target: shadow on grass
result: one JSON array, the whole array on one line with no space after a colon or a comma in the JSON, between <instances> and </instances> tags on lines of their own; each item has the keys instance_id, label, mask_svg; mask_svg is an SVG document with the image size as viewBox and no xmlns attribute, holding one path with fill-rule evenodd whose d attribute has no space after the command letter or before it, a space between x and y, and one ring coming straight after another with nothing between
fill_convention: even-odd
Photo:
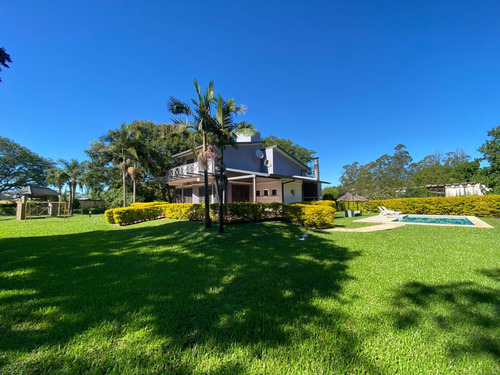
<instances>
[{"instance_id":1,"label":"shadow on grass","mask_svg":"<svg viewBox=\"0 0 500 375\"><path fill-rule=\"evenodd\" d=\"M500 357L500 284L496 288L486 286L473 282L464 282L435 285L429 285L418 282L412 282L405 285L397 292L394 302L396 312L393 317L397 328L403 330L420 326L424 324L431 324L438 332L442 332L451 341L447 348L451 357L461 357L465 355L489 356L498 361ZM483 275L500 283L500 269L491 269L478 271Z\"/></svg>"},{"instance_id":2,"label":"shadow on grass","mask_svg":"<svg viewBox=\"0 0 500 375\"><path fill-rule=\"evenodd\" d=\"M203 230L199 223L176 222L150 227L131 227L120 230L54 236L6 239L0 240L0 292L0 352L37 354L18 364L10 358L0 356L0 368L52 371L64 368L81 371L105 371L130 368L170 372L191 372L197 363L200 346L219 355L230 353L236 347L251 352L251 358L264 359L269 349L292 346L303 341L311 340L311 327L326 327L336 332L333 352L316 352L326 362L335 356L336 365L376 373L378 369L357 353L358 339L343 327L342 322L346 320L339 312L320 309L314 300L325 298L341 299L342 286L348 279L348 262L358 255L312 234L306 241L299 241L301 229L282 223L264 223L227 226L224 236ZM214 369L214 373L244 372L246 363L227 363L222 363ZM79 357L60 347L86 341L86 335L95 336L82 348ZM134 332L146 334L148 338L135 346L131 343ZM294 358L282 358L286 362Z\"/></svg>"}]
</instances>

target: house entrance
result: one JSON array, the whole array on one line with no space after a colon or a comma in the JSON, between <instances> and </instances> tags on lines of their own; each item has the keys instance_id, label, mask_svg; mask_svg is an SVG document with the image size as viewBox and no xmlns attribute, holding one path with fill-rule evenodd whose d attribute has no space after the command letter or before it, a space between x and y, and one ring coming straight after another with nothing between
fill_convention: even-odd
<instances>
[{"instance_id":1,"label":"house entrance","mask_svg":"<svg viewBox=\"0 0 500 375\"><path fill-rule=\"evenodd\" d=\"M232 185L232 202L249 202L250 200L250 187L245 185Z\"/></svg>"}]
</instances>

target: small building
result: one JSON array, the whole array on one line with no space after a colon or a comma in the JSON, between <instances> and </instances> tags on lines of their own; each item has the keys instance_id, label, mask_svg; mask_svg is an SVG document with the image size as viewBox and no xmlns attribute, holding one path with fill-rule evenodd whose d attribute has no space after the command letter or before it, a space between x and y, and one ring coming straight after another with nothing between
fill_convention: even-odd
<instances>
[{"instance_id":1,"label":"small building","mask_svg":"<svg viewBox=\"0 0 500 375\"><path fill-rule=\"evenodd\" d=\"M308 176L308 167L278 146L264 147L259 132L251 136L237 135L237 148L229 147L224 151L224 158L227 180L225 187L225 202L255 202L268 203L272 202L291 203L304 201L321 200L321 184L326 182L320 180L318 157L314 162L314 177ZM181 159L181 165L170 170L162 180L176 190L176 202L195 203L204 203L204 170L201 164L196 160L193 150L187 150L172 156ZM207 165L210 202L214 204L218 200L215 188L215 176L218 172L218 168L213 160Z\"/></svg>"},{"instance_id":2,"label":"small building","mask_svg":"<svg viewBox=\"0 0 500 375\"><path fill-rule=\"evenodd\" d=\"M60 210L59 195L57 192L49 188L43 187L38 187L29 185L15 192L15 196L18 197L17 203L16 216L17 220L24 220L27 216L37 216L43 214L54 216L56 216ZM35 212L31 215L28 209L30 205L27 201L36 201L41 203L45 203L45 207L37 207Z\"/></svg>"},{"instance_id":3,"label":"small building","mask_svg":"<svg viewBox=\"0 0 500 375\"><path fill-rule=\"evenodd\" d=\"M95 208L104 208L105 206L105 202L102 200L85 198L81 198L77 200L79 200L80 206L82 209Z\"/></svg>"},{"instance_id":4,"label":"small building","mask_svg":"<svg viewBox=\"0 0 500 375\"><path fill-rule=\"evenodd\" d=\"M444 197L465 196L480 195L484 195L491 190L484 185L480 183L476 182L468 182L464 183L444 184L438 184L426 185L427 192L432 195Z\"/></svg>"}]
</instances>

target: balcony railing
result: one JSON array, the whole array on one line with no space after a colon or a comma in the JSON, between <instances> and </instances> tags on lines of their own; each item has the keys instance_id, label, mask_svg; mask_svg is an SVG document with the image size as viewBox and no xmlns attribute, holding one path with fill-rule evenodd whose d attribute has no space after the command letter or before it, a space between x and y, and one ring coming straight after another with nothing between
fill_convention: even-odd
<instances>
[{"instance_id":1,"label":"balcony railing","mask_svg":"<svg viewBox=\"0 0 500 375\"><path fill-rule=\"evenodd\" d=\"M197 162L194 163L186 164L170 169L167 175L167 181L189 178L196 177L200 176L204 174L204 169L202 165ZM212 174L216 172L216 170L214 161L209 161L207 167L208 174Z\"/></svg>"}]
</instances>

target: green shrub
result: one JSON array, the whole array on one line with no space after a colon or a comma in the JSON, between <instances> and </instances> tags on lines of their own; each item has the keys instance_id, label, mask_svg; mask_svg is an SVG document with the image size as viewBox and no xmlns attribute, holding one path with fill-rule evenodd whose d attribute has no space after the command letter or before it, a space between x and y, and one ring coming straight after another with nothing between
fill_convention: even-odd
<instances>
[{"instance_id":1,"label":"green shrub","mask_svg":"<svg viewBox=\"0 0 500 375\"><path fill-rule=\"evenodd\" d=\"M337 205L335 201L331 200L323 200L319 201L314 201L310 204L315 205L328 206L333 208L336 209Z\"/></svg>"},{"instance_id":2,"label":"green shrub","mask_svg":"<svg viewBox=\"0 0 500 375\"><path fill-rule=\"evenodd\" d=\"M500 195L487 195L483 196L442 197L414 198L408 198L384 200L376 200L360 203L360 208L365 211L372 212L379 212L378 207L383 206L390 210L394 210L409 214L424 214L447 215L464 215L484 217L500 217Z\"/></svg>"},{"instance_id":3,"label":"green shrub","mask_svg":"<svg viewBox=\"0 0 500 375\"><path fill-rule=\"evenodd\" d=\"M104 213L106 223L113 224L115 224L113 213L114 209L108 209L110 210L106 210Z\"/></svg>"},{"instance_id":4,"label":"green shrub","mask_svg":"<svg viewBox=\"0 0 500 375\"><path fill-rule=\"evenodd\" d=\"M298 225L314 228L321 228L332 227L334 224L335 212L335 208L327 205L314 205L295 204L291 205L283 205L283 216L285 220Z\"/></svg>"},{"instance_id":5,"label":"green shrub","mask_svg":"<svg viewBox=\"0 0 500 375\"><path fill-rule=\"evenodd\" d=\"M282 219L302 226L314 228L323 228L333 225L335 209L334 202L326 202L322 204L311 204L303 205L299 204L287 205L279 203L234 203L224 204L223 208L224 222L229 223L237 223L276 219ZM131 207L110 209L105 212L106 222L124 225L163 217L180 220L203 221L205 216L204 204L150 202L152 203L135 203ZM218 204L210 204L210 216L213 221L218 221Z\"/></svg>"},{"instance_id":6,"label":"green shrub","mask_svg":"<svg viewBox=\"0 0 500 375\"><path fill-rule=\"evenodd\" d=\"M1 203L0 206L0 216L12 216L16 214L16 203Z\"/></svg>"}]
</instances>

